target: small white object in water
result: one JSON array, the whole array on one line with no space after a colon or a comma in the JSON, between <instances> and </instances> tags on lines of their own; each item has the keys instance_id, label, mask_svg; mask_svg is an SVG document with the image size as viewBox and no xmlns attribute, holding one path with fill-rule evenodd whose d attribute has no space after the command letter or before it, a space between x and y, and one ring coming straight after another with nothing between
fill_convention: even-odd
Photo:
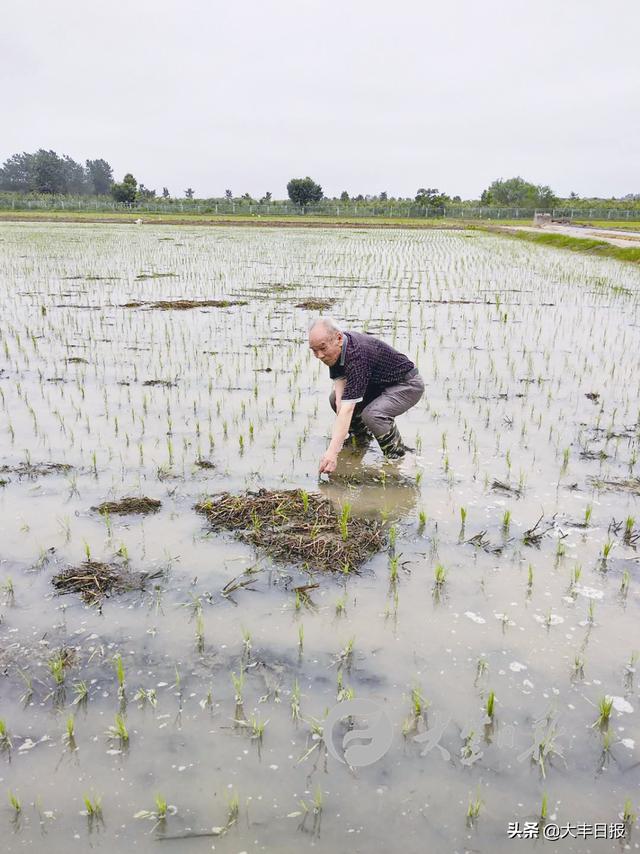
<instances>
[{"instance_id":1,"label":"small white object in water","mask_svg":"<svg viewBox=\"0 0 640 854\"><path fill-rule=\"evenodd\" d=\"M613 708L617 711L623 713L633 713L634 709L630 703L622 697L614 696L607 696L607 699L613 701Z\"/></svg>"},{"instance_id":2,"label":"small white object in water","mask_svg":"<svg viewBox=\"0 0 640 854\"><path fill-rule=\"evenodd\" d=\"M483 624L486 622L484 618L470 611L466 611L465 614L466 617L479 624Z\"/></svg>"},{"instance_id":3,"label":"small white object in water","mask_svg":"<svg viewBox=\"0 0 640 854\"><path fill-rule=\"evenodd\" d=\"M621 739L621 744L622 744L629 749L633 750L635 746L635 742L633 739L629 738L624 738L626 739Z\"/></svg>"},{"instance_id":4,"label":"small white object in water","mask_svg":"<svg viewBox=\"0 0 640 854\"><path fill-rule=\"evenodd\" d=\"M527 666L517 661L514 661L509 664L509 669L514 672L519 672L527 669Z\"/></svg>"},{"instance_id":5,"label":"small white object in water","mask_svg":"<svg viewBox=\"0 0 640 854\"><path fill-rule=\"evenodd\" d=\"M575 588L576 592L585 597L591 599L595 599L599 600L603 598L604 594L604 591L596 588L581 585L577 585Z\"/></svg>"}]
</instances>

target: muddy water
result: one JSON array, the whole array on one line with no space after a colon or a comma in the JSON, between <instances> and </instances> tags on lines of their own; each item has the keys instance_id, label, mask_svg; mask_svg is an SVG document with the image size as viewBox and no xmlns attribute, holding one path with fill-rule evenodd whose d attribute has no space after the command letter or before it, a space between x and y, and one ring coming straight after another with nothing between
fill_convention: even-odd
<instances>
[{"instance_id":1,"label":"muddy water","mask_svg":"<svg viewBox=\"0 0 640 854\"><path fill-rule=\"evenodd\" d=\"M640 649L638 578L639 274L635 267L463 233L191 229L166 227L5 225L0 226L0 407L0 471L1 710L10 742L0 756L3 850L108 850L269 851L506 851L536 842L508 838L508 822L537 822L546 795L548 823L617 823L628 797L637 811L640 774L638 696L634 650ZM336 299L333 312L346 326L379 334L418 363L428 388L424 399L398 422L415 454L400 464L385 464L374 446L363 455L345 450L333 481L319 484L315 473L331 427L328 372L304 346L311 313L295 305L308 297ZM210 534L192 505L206 495L261 487L318 489L358 514L383 518L393 543L356 574L315 575L299 567L278 565L228 534ZM87 557L98 561L126 555L133 571L162 573L140 591L111 597L99 608L53 592L51 577ZM352 721L358 730L380 719L391 732L391 744L376 761L344 764L346 719L334 727L329 755L317 733L340 697L370 700L370 711ZM161 499L157 515L103 518L90 507L129 494ZM118 307L128 302L179 299L242 299L246 306L168 311ZM562 852L619 850L621 842L574 834L546 846ZM67 463L68 472L24 475L23 464ZM71 657L58 687L48 662L63 648ZM608 728L595 727L600 699L614 698ZM411 690L419 689L427 710L411 727ZM107 737L118 712L126 726L129 742ZM87 818L84 798L101 798L103 820ZM232 676L243 669L243 709L237 710ZM166 820L136 814L157 812L156 794L169 804ZM253 720L266 723L261 739L240 723ZM249 583L228 597L221 593L233 578ZM118 692L116 656L123 658L125 690ZM313 583L309 601L295 597L294 587ZM525 533L539 522L540 541L527 544ZM299 721L291 714L296 682L299 687ZM435 566L445 567L445 582L434 587ZM87 703L75 702L81 681L88 687ZM491 691L496 695L492 720L485 709ZM468 822L469 803L478 801L479 815ZM64 739L71 716L75 740ZM637 848L637 828L625 844Z\"/></svg>"}]
</instances>

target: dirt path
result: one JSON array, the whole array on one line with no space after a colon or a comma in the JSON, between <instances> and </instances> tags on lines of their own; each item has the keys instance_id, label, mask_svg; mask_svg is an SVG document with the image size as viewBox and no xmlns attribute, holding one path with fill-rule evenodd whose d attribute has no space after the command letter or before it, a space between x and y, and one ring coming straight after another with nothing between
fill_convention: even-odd
<instances>
[{"instance_id":1,"label":"dirt path","mask_svg":"<svg viewBox=\"0 0 640 854\"><path fill-rule=\"evenodd\" d=\"M640 232L624 232L589 226L577 226L557 224L550 225L530 226L508 226L503 229L507 231L525 231L535 233L542 233L559 234L571 237L586 239L595 239L607 242L612 245L625 248L634 247L640 247Z\"/></svg>"}]
</instances>

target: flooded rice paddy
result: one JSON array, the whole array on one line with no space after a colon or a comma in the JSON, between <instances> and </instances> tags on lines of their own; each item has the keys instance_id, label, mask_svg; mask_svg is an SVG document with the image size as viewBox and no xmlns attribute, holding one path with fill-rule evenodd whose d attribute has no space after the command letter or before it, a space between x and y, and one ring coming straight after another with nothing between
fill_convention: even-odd
<instances>
[{"instance_id":1,"label":"flooded rice paddy","mask_svg":"<svg viewBox=\"0 0 640 854\"><path fill-rule=\"evenodd\" d=\"M566 838L545 842L546 850L567 852L636 849L640 744L638 681L640 546L640 271L629 265L516 243L480 233L188 228L142 226L5 224L0 225L0 817L4 851L163 851L500 852L542 844L543 829L555 823ZM332 427L328 372L306 347L307 326L325 302L345 327L377 334L417 361L427 393L397 424L414 453L399 463L384 463L377 448L343 451L336 475L319 483L316 472ZM259 490L289 490L332 501L346 541L354 519L381 526L380 544L357 572L347 564L317 571L311 561L294 564L227 530L213 527L195 505ZM71 570L93 579L95 595L63 592ZM151 498L140 513L108 503L126 498ZM103 588L103 566L122 583ZM626 838L614 841L610 824L625 825ZM534 828L527 842L509 822ZM607 823L607 838L594 838L595 823ZM352 717L342 717L336 703L351 703Z\"/></svg>"}]
</instances>

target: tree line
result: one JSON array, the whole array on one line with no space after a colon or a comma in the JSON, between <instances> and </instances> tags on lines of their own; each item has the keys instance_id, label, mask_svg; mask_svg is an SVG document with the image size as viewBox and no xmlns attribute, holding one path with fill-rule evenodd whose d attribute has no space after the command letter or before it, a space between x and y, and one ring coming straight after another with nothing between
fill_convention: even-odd
<instances>
[{"instance_id":1,"label":"tree line","mask_svg":"<svg viewBox=\"0 0 640 854\"><path fill-rule=\"evenodd\" d=\"M40 149L32 153L24 152L10 156L0 168L0 191L24 194L55 195L79 195L112 196L117 202L130 205L155 199L171 200L172 196L168 188L164 186L159 196L128 172L119 183L114 180L112 166L103 158L87 159L83 165L67 155L60 156L53 150ZM376 195L366 194L350 195L345 189L338 198L328 199L324 194L321 185L308 176L303 178L291 178L286 187L289 200L300 207L306 207L325 200L338 202L409 203L426 208L439 208L464 203L459 195L451 196L435 187L420 187L413 198L391 197L385 190ZM566 199L559 199L549 186L534 184L519 176L512 178L495 180L480 194L479 205L493 207L552 209L564 202L578 202L581 198L574 192ZM267 190L261 198L253 198L248 192L236 197L228 188L224 196L225 201L243 203L269 203L273 201L271 192ZM191 200L195 198L195 190L189 186L184 192L184 198ZM640 201L640 195L630 194L622 199L632 203ZM475 204L478 200L466 200Z\"/></svg>"}]
</instances>

